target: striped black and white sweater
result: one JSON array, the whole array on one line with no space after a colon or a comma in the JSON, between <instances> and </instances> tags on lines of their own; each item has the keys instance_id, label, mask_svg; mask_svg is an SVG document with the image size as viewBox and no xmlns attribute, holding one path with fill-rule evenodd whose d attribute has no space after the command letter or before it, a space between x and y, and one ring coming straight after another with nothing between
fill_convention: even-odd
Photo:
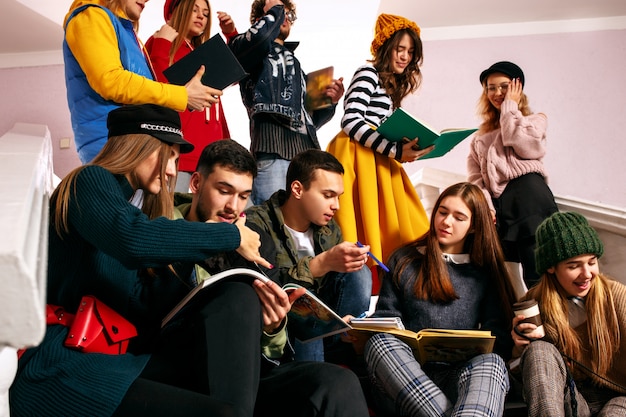
<instances>
[{"instance_id":1,"label":"striped black and white sweater","mask_svg":"<svg viewBox=\"0 0 626 417\"><path fill-rule=\"evenodd\" d=\"M343 131L352 139L377 152L400 161L402 156L402 148L401 143L389 141L374 130L394 111L391 98L380 84L378 72L371 64L365 64L358 68L353 77L344 99L344 115L341 122Z\"/></svg>"}]
</instances>

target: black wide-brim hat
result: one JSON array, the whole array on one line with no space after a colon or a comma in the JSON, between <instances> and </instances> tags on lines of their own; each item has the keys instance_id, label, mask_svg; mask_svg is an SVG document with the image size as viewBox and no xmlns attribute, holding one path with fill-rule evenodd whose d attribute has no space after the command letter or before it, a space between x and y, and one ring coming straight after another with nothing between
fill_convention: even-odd
<instances>
[{"instance_id":1,"label":"black wide-brim hat","mask_svg":"<svg viewBox=\"0 0 626 417\"><path fill-rule=\"evenodd\" d=\"M480 74L480 83L483 84L489 75L496 73L500 73L505 75L513 79L518 78L520 81L523 87L525 83L525 79L524 74L521 68L515 64L511 62L507 61L501 61L495 63L485 70Z\"/></svg>"},{"instance_id":2,"label":"black wide-brim hat","mask_svg":"<svg viewBox=\"0 0 626 417\"><path fill-rule=\"evenodd\" d=\"M107 119L108 137L119 136L130 134L146 134L154 137L168 144L180 144L180 153L189 153L194 149L194 145L184 139L181 129L181 122L178 112L162 106L151 104L144 104L142 105L126 105L115 109L110 112Z\"/></svg>"}]
</instances>

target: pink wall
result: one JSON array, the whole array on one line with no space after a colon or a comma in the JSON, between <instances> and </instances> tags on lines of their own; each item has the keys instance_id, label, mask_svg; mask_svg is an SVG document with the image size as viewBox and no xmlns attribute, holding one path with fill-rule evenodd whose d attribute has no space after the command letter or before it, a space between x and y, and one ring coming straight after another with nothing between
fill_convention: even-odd
<instances>
[{"instance_id":1,"label":"pink wall","mask_svg":"<svg viewBox=\"0 0 626 417\"><path fill-rule=\"evenodd\" d=\"M70 149L60 149L59 140L64 137L73 138L69 112L66 97L63 66L59 65L52 66L4 69L0 69L0 89L1 93L0 108L0 136L10 130L16 122L48 125L53 142L53 157L56 176L62 177L73 168L80 164L72 140Z\"/></svg>"},{"instance_id":2,"label":"pink wall","mask_svg":"<svg viewBox=\"0 0 626 417\"><path fill-rule=\"evenodd\" d=\"M482 70L498 60L511 60L520 65L526 73L526 90L533 111L546 113L549 119L547 167L550 185L556 195L573 197L622 208L626 207L626 172L624 160L626 153L626 78L623 73L626 63L626 30L603 31L456 40L424 40L425 58L423 68L424 78L422 87L416 95L407 101L406 106L436 128L476 126L475 106L481 90L477 77ZM47 124L54 140L55 172L61 177L79 163L74 149L59 149L59 138L72 136L66 100L62 65L34 68L0 69L0 115L0 135L10 129L15 122ZM414 172L425 165L464 174L468 143L463 143L443 159L406 165L407 172ZM324 146L339 129L338 121L330 128L333 134L324 134L320 139ZM247 119L240 123L247 131ZM303 43L315 41L311 39L300 39Z\"/></svg>"},{"instance_id":3,"label":"pink wall","mask_svg":"<svg viewBox=\"0 0 626 417\"><path fill-rule=\"evenodd\" d=\"M545 162L549 175L549 182L556 196L569 196L622 208L626 207L626 79L623 70L626 66L626 30L603 31L459 40L424 41L423 85L418 94L406 103L406 107L438 129L466 126L476 126L479 122L475 114L476 105L481 89L478 79L480 72L498 60L510 60L521 66L526 76L525 91L529 97L532 111L547 113L549 123L548 134L548 152ZM424 166L429 166L465 174L468 143L462 143L446 157L431 161L414 163L406 171L413 172Z\"/></svg>"}]
</instances>

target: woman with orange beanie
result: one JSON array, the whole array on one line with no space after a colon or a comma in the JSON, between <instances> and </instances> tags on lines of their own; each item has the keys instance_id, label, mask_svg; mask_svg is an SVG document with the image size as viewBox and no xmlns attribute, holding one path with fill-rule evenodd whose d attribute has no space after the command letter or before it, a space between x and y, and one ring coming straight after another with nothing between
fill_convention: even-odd
<instances>
[{"instance_id":1,"label":"woman with orange beanie","mask_svg":"<svg viewBox=\"0 0 626 417\"><path fill-rule=\"evenodd\" d=\"M419 87L421 79L422 46L419 27L413 22L403 17L382 13L377 19L374 39L371 46L372 60L358 68L347 91L344 101L344 115L342 119L342 132L332 140L327 149L343 164L345 193L340 197L340 209L335 216L346 240L359 241L371 245L371 252L384 261L394 249L427 233L429 221L413 185L401 164L414 161L429 152L432 148L418 149L418 138L409 138L408 142L391 142L375 130L400 105L402 100Z\"/></svg>"},{"instance_id":2,"label":"woman with orange beanie","mask_svg":"<svg viewBox=\"0 0 626 417\"><path fill-rule=\"evenodd\" d=\"M210 38L211 22L211 8L208 0L166 0L164 6L164 15L166 24L146 42L146 48L150 56L158 81L168 82L167 78L163 75L163 71L199 46ZM182 128L185 138L195 146L192 152L181 155L179 162L179 170L175 191L188 192L191 175L195 170L200 155L205 146L219 139L231 138L221 102L218 96L218 101L214 105L202 112L193 112L189 110L180 113ZM223 12L217 12L220 27L227 39L238 34L234 23L229 15Z\"/></svg>"}]
</instances>

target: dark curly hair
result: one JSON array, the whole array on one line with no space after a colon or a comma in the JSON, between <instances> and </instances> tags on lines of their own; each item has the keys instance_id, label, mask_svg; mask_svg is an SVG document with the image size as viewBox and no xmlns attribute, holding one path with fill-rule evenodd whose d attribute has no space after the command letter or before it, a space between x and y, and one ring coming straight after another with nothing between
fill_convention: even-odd
<instances>
[{"instance_id":1,"label":"dark curly hair","mask_svg":"<svg viewBox=\"0 0 626 417\"><path fill-rule=\"evenodd\" d=\"M251 7L250 20L251 24L253 24L259 19L265 15L264 8L267 0L254 0ZM289 0L281 0L285 8L286 9L291 11L296 12L295 4Z\"/></svg>"}]
</instances>

